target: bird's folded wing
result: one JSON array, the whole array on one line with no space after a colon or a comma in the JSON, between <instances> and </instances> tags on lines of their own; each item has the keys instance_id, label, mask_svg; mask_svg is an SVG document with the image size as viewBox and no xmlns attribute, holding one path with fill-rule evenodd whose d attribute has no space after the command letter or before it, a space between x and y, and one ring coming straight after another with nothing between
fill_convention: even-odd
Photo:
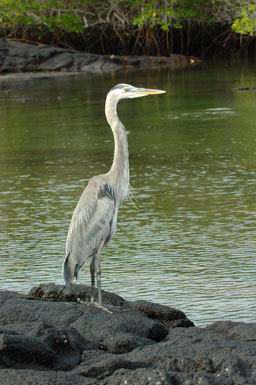
<instances>
[{"instance_id":1,"label":"bird's folded wing","mask_svg":"<svg viewBox=\"0 0 256 385\"><path fill-rule=\"evenodd\" d=\"M104 182L96 182L91 180L82 195L73 214L67 238L66 255L70 254L73 262L82 265L86 259L96 253L101 243L106 241L110 235L113 219L116 209L116 204L114 192L108 184Z\"/></svg>"}]
</instances>

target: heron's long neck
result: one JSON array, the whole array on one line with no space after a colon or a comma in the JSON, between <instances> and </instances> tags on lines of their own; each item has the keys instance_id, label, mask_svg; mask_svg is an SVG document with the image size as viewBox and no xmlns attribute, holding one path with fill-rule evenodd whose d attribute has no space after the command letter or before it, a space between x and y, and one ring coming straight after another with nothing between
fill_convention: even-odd
<instances>
[{"instance_id":1,"label":"heron's long neck","mask_svg":"<svg viewBox=\"0 0 256 385\"><path fill-rule=\"evenodd\" d=\"M125 128L119 119L117 115L117 102L110 97L107 97L105 109L106 117L109 124L113 132L114 138L114 142L115 146L113 162L110 170L108 174L111 183L115 190L116 195L119 202L120 202L127 198L129 187L129 160L128 147L127 136Z\"/></svg>"}]
</instances>

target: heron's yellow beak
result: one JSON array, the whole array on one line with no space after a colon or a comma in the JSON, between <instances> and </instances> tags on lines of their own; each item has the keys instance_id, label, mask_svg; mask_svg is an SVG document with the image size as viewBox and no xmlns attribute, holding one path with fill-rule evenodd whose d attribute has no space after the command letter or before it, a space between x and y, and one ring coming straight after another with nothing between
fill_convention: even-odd
<instances>
[{"instance_id":1,"label":"heron's yellow beak","mask_svg":"<svg viewBox=\"0 0 256 385\"><path fill-rule=\"evenodd\" d=\"M150 89L139 88L134 92L138 95L144 96L145 95L152 95L165 93L166 91L164 90Z\"/></svg>"}]
</instances>

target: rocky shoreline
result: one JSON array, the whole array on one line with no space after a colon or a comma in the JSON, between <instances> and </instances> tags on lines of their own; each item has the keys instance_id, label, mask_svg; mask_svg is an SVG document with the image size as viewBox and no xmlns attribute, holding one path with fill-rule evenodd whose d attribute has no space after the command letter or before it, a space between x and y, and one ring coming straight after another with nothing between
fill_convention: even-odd
<instances>
[{"instance_id":1,"label":"rocky shoreline","mask_svg":"<svg viewBox=\"0 0 256 385\"><path fill-rule=\"evenodd\" d=\"M247 324L240 322L220 321L203 328L196 327L182 311L166 306L143 301L128 302L114 293L103 292L103 301L113 313L111 314L86 305L90 297L90 288L83 285L73 285L70 289L60 285L47 284L33 288L27 296L15 292L7 291L0 292L0 385L95 385L117 385L122 384L141 385L181 385L185 384L222 385L256 385L256 323Z\"/></svg>"},{"instance_id":2,"label":"rocky shoreline","mask_svg":"<svg viewBox=\"0 0 256 385\"><path fill-rule=\"evenodd\" d=\"M56 72L64 74L93 73L105 73L114 72L123 69L149 69L160 68L181 69L196 66L200 61L198 58L180 55L172 54L168 57L131 56L99 55L86 52L82 52L69 49L65 49L47 45L30 43L13 40L0 39L0 79L6 77L6 74L37 73L39 74L46 73Z\"/></svg>"}]
</instances>

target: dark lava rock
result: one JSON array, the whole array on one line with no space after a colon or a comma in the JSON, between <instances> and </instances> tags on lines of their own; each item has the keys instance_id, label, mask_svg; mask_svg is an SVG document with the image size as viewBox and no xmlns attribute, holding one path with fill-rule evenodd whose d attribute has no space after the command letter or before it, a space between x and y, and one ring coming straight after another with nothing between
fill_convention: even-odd
<instances>
[{"instance_id":1,"label":"dark lava rock","mask_svg":"<svg viewBox=\"0 0 256 385\"><path fill-rule=\"evenodd\" d=\"M242 340L256 340L256 321L255 323L247 324L246 328L245 326L244 328L244 323L227 321L218 321L207 327L207 330L211 330L215 332L225 334L230 336L235 339Z\"/></svg>"},{"instance_id":2,"label":"dark lava rock","mask_svg":"<svg viewBox=\"0 0 256 385\"><path fill-rule=\"evenodd\" d=\"M6 291L0 292L0 385L111 385L129 384L134 385L181 385L185 384L196 385L256 385L256 324L247 324L238 322L220 321L203 328L194 327L192 321L188 320L183 312L166 306L143 301L130 302L113 293L103 292L103 300L113 314L86 305L90 298L90 288L83 285L73 285L69 288L59 285L48 284L32 288L28 296Z\"/></svg>"},{"instance_id":3,"label":"dark lava rock","mask_svg":"<svg viewBox=\"0 0 256 385\"><path fill-rule=\"evenodd\" d=\"M242 86L244 87L237 87L233 88L234 91L238 91L251 90L256 90L256 87Z\"/></svg>"},{"instance_id":4,"label":"dark lava rock","mask_svg":"<svg viewBox=\"0 0 256 385\"><path fill-rule=\"evenodd\" d=\"M159 321L163 323L168 329L174 327L180 326L181 327L187 327L194 326L193 322L186 318L185 314L181 311L164 305L153 303L147 301L139 300L141 301L130 302L129 307L130 309L138 312L143 314L148 317Z\"/></svg>"},{"instance_id":5,"label":"dark lava rock","mask_svg":"<svg viewBox=\"0 0 256 385\"><path fill-rule=\"evenodd\" d=\"M25 337L21 335L11 334L7 332L0 335L0 366L2 363L3 366L20 367L19 363L25 364L26 363L36 363L40 364L44 366L52 366L55 360L56 356L55 352L45 343L39 338L33 337Z\"/></svg>"},{"instance_id":6,"label":"dark lava rock","mask_svg":"<svg viewBox=\"0 0 256 385\"><path fill-rule=\"evenodd\" d=\"M30 290L29 295L31 299L36 298L51 300L54 300L60 302L77 302L84 301L89 302L91 297L91 288L92 287L80 284L78 285L74 284L69 287L63 285L47 284L42 284L36 287L35 287ZM104 304L107 304L123 308L129 303L123 299L123 298L113 293L108 292L103 290L102 292L103 300Z\"/></svg>"},{"instance_id":7,"label":"dark lava rock","mask_svg":"<svg viewBox=\"0 0 256 385\"><path fill-rule=\"evenodd\" d=\"M199 59L185 56L172 54L167 58L140 56L135 57L131 56L126 57L111 55L99 55L86 52L81 52L70 49L66 49L40 44L36 44L21 42L13 40L0 39L0 73L4 74L20 72L52 72L57 71L73 73L77 72L88 73L114 72L123 68L171 68L171 69L191 67L197 65L200 61Z\"/></svg>"},{"instance_id":8,"label":"dark lava rock","mask_svg":"<svg viewBox=\"0 0 256 385\"><path fill-rule=\"evenodd\" d=\"M6 369L2 369L0 372L0 384L3 385L92 385L97 383L86 378L69 372L57 371L49 371L51 370L44 371L30 370L26 369L22 370Z\"/></svg>"},{"instance_id":9,"label":"dark lava rock","mask_svg":"<svg viewBox=\"0 0 256 385\"><path fill-rule=\"evenodd\" d=\"M58 70L62 68L67 68L71 67L72 63L73 63L73 59L72 55L68 52L62 52L64 53L59 53L56 55L44 61L39 65L38 69L47 71L50 70Z\"/></svg>"}]
</instances>

